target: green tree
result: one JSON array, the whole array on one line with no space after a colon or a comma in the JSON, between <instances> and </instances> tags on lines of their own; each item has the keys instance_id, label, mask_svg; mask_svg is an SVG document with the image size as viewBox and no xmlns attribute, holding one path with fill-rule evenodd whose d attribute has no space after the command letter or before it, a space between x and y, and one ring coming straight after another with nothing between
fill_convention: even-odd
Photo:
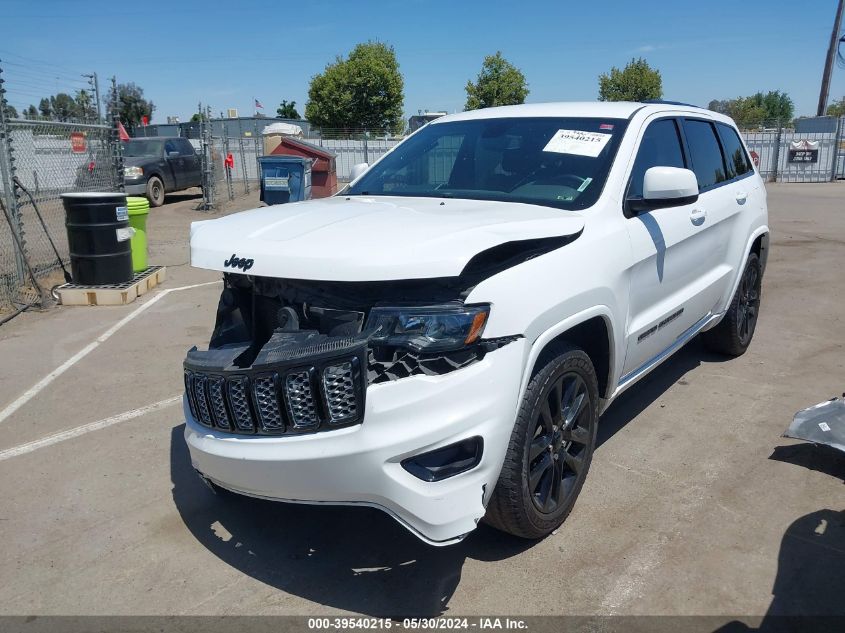
<instances>
[{"instance_id":1,"label":"green tree","mask_svg":"<svg viewBox=\"0 0 845 633\"><path fill-rule=\"evenodd\" d=\"M283 99L277 109L277 118L294 119L300 119L300 115L296 108L296 102L294 101L289 102Z\"/></svg>"},{"instance_id":2,"label":"green tree","mask_svg":"<svg viewBox=\"0 0 845 633\"><path fill-rule=\"evenodd\" d=\"M24 118L34 120L39 118L39 112L35 105L30 104L24 111Z\"/></svg>"},{"instance_id":3,"label":"green tree","mask_svg":"<svg viewBox=\"0 0 845 633\"><path fill-rule=\"evenodd\" d=\"M151 121L155 107L152 101L145 99L143 89L132 82L117 85L117 116L130 134L142 121L142 117L146 116ZM108 96L108 115L114 117L115 101L114 89L110 89Z\"/></svg>"},{"instance_id":4,"label":"green tree","mask_svg":"<svg viewBox=\"0 0 845 633\"><path fill-rule=\"evenodd\" d=\"M5 109L5 117L8 119L14 119L18 118L18 113L15 107L7 103Z\"/></svg>"},{"instance_id":5,"label":"green tree","mask_svg":"<svg viewBox=\"0 0 845 633\"><path fill-rule=\"evenodd\" d=\"M828 105L826 112L827 116L840 117L845 116L845 95L839 101L835 101Z\"/></svg>"},{"instance_id":6,"label":"green tree","mask_svg":"<svg viewBox=\"0 0 845 633\"><path fill-rule=\"evenodd\" d=\"M76 104L76 118L87 121L96 120L97 116L97 110L96 105L91 97L91 95L88 91L80 89L75 96L74 100Z\"/></svg>"},{"instance_id":7,"label":"green tree","mask_svg":"<svg viewBox=\"0 0 845 633\"><path fill-rule=\"evenodd\" d=\"M497 51L495 55L486 56L483 61L481 70L475 82L468 81L465 87L467 97L464 110L471 110L497 106L522 104L529 93L525 76L521 71L502 56L501 52Z\"/></svg>"},{"instance_id":8,"label":"green tree","mask_svg":"<svg viewBox=\"0 0 845 633\"><path fill-rule=\"evenodd\" d=\"M50 101L52 112L52 118L59 121L69 121L77 118L77 105L74 99L66 93L60 93L50 97Z\"/></svg>"},{"instance_id":9,"label":"green tree","mask_svg":"<svg viewBox=\"0 0 845 633\"><path fill-rule=\"evenodd\" d=\"M662 98L663 94L661 73L657 70L652 68L644 58L634 59L621 70L613 66L609 72L599 75L599 101L641 101Z\"/></svg>"},{"instance_id":10,"label":"green tree","mask_svg":"<svg viewBox=\"0 0 845 633\"><path fill-rule=\"evenodd\" d=\"M42 98L39 103L38 108L42 118L51 119L53 114L51 102L50 98Z\"/></svg>"},{"instance_id":11,"label":"green tree","mask_svg":"<svg viewBox=\"0 0 845 633\"><path fill-rule=\"evenodd\" d=\"M306 119L315 125L327 128L364 128L374 130L396 130L401 124L403 116L404 84L393 47L373 41L357 45L345 59L339 55L333 63L328 64L323 72L313 77L309 88L309 100L305 108Z\"/></svg>"},{"instance_id":12,"label":"green tree","mask_svg":"<svg viewBox=\"0 0 845 633\"><path fill-rule=\"evenodd\" d=\"M787 93L776 90L777 91L770 91L764 94L759 92L752 96L756 104L758 104L766 111L766 118L771 119L777 119L783 122L792 121L794 117L794 105L792 100Z\"/></svg>"},{"instance_id":13,"label":"green tree","mask_svg":"<svg viewBox=\"0 0 845 633\"><path fill-rule=\"evenodd\" d=\"M727 109L729 106L730 100L714 100L709 101L707 108L709 110L723 114L727 114Z\"/></svg>"},{"instance_id":14,"label":"green tree","mask_svg":"<svg viewBox=\"0 0 845 633\"><path fill-rule=\"evenodd\" d=\"M191 117L190 122L193 122L208 121L208 118L206 114L194 113Z\"/></svg>"},{"instance_id":15,"label":"green tree","mask_svg":"<svg viewBox=\"0 0 845 633\"><path fill-rule=\"evenodd\" d=\"M788 94L780 91L770 91L766 93L759 92L749 96L725 100L713 100L708 104L708 108L731 117L739 126L756 126L767 122L774 123L778 121L784 124L792 121L794 114L794 105Z\"/></svg>"}]
</instances>

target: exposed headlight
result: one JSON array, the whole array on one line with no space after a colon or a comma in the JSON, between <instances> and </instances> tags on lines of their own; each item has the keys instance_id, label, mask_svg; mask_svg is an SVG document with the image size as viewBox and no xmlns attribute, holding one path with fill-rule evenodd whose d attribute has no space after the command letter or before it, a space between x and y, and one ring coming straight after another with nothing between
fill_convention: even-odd
<instances>
[{"instance_id":1,"label":"exposed headlight","mask_svg":"<svg viewBox=\"0 0 845 633\"><path fill-rule=\"evenodd\" d=\"M366 327L367 330L376 330L370 339L372 343L408 348L420 352L435 352L459 349L477 341L482 334L490 309L489 305L437 305L413 307L375 307L370 312Z\"/></svg>"},{"instance_id":2,"label":"exposed headlight","mask_svg":"<svg viewBox=\"0 0 845 633\"><path fill-rule=\"evenodd\" d=\"M129 166L124 168L124 174L125 178L139 178L143 176L143 168L136 166Z\"/></svg>"}]
</instances>

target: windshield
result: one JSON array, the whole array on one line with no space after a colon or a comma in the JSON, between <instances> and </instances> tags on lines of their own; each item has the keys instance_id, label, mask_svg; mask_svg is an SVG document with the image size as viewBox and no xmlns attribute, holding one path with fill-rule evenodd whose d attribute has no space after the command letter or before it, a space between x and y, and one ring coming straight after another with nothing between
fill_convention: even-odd
<instances>
[{"instance_id":1,"label":"windshield","mask_svg":"<svg viewBox=\"0 0 845 633\"><path fill-rule=\"evenodd\" d=\"M409 138L377 163L346 191L346 195L377 195L461 198L529 203L567 209L582 209L592 205L600 194L618 146L627 125L627 120L590 118L496 118L431 124Z\"/></svg>"},{"instance_id":2,"label":"windshield","mask_svg":"<svg viewBox=\"0 0 845 633\"><path fill-rule=\"evenodd\" d=\"M125 143L124 148L124 157L161 156L163 151L163 140L132 140Z\"/></svg>"}]
</instances>

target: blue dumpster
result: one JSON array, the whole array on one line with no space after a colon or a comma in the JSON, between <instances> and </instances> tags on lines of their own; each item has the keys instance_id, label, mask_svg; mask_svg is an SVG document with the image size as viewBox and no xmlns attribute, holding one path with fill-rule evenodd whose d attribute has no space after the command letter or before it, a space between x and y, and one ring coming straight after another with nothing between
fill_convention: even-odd
<instances>
[{"instance_id":1,"label":"blue dumpster","mask_svg":"<svg viewBox=\"0 0 845 633\"><path fill-rule=\"evenodd\" d=\"M272 155L258 158L261 173L260 184L260 200L270 205L306 200L311 198L311 168L312 160L308 158L285 155Z\"/></svg>"}]
</instances>

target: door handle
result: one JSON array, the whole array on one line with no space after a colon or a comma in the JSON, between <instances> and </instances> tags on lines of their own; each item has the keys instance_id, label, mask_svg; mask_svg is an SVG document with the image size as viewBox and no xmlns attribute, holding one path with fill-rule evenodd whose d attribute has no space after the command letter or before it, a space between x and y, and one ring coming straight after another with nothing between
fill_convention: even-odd
<instances>
[{"instance_id":1,"label":"door handle","mask_svg":"<svg viewBox=\"0 0 845 633\"><path fill-rule=\"evenodd\" d=\"M742 204L746 202L748 196L747 192L742 191L744 192L738 192L736 195L736 199L737 203Z\"/></svg>"},{"instance_id":2,"label":"door handle","mask_svg":"<svg viewBox=\"0 0 845 633\"><path fill-rule=\"evenodd\" d=\"M702 225L706 218L706 210L702 208L693 208L690 213L690 219L693 224L697 226Z\"/></svg>"}]
</instances>

